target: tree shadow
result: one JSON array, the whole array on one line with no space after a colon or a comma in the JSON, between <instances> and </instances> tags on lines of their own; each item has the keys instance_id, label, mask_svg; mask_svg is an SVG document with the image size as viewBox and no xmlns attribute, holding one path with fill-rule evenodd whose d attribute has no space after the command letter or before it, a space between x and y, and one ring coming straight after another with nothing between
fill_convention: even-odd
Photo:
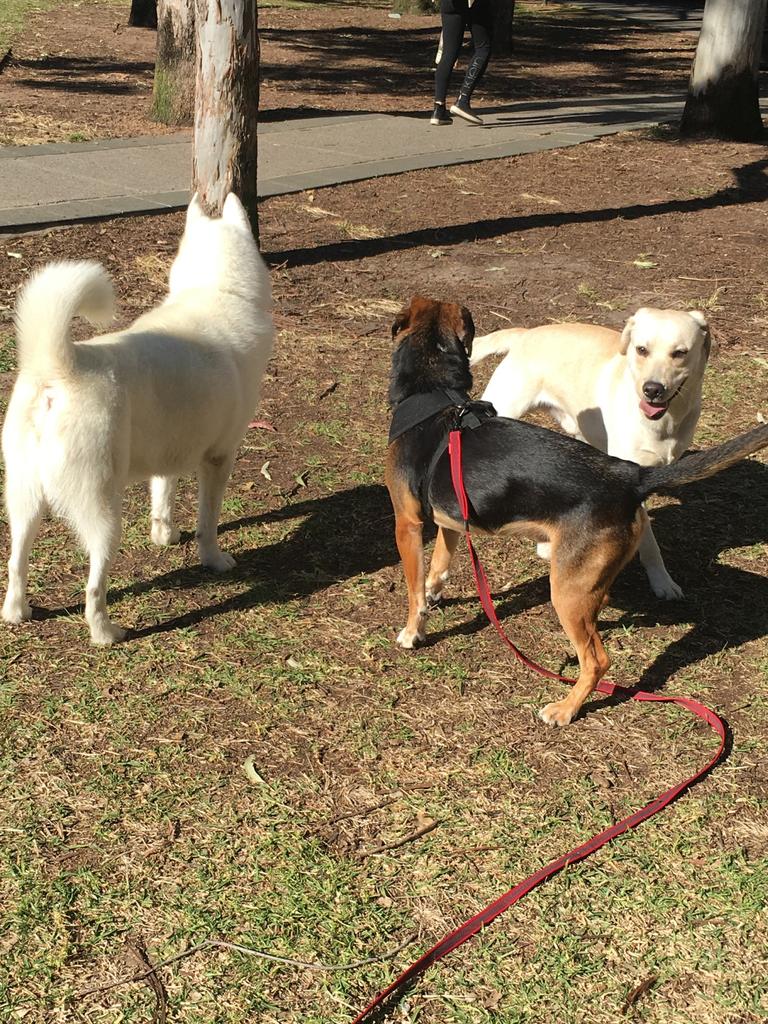
<instances>
[{"instance_id":1,"label":"tree shadow","mask_svg":"<svg viewBox=\"0 0 768 1024\"><path fill-rule=\"evenodd\" d=\"M553 9L516 18L513 56L495 54L481 85L484 98L506 101L521 96L548 96L616 91L632 87L638 90L659 89L659 80L679 76L685 72L679 56L691 51L665 48L663 56L655 53L650 66L646 49L633 41L649 31L650 26L616 19L599 12L584 11L579 18L564 18ZM342 32L327 28L305 28L299 37L292 27L261 27L262 41L298 57L294 60L262 59L262 76L270 85L294 87L297 80L311 83L312 93L319 99L349 91L351 83L357 93L374 95L417 96L430 93L439 29L434 20L420 28L398 25L396 30L366 26L347 25ZM566 79L551 73L559 64L574 69ZM619 37L624 45L610 49L605 41ZM462 54L456 78L465 59Z\"/></svg>"},{"instance_id":2,"label":"tree shadow","mask_svg":"<svg viewBox=\"0 0 768 1024\"><path fill-rule=\"evenodd\" d=\"M114 74L150 73L154 71L154 62L146 61L114 61L96 57L79 57L71 55L45 55L38 58L13 58L14 67L30 69L61 71L70 74L84 73L89 74Z\"/></svg>"},{"instance_id":3,"label":"tree shadow","mask_svg":"<svg viewBox=\"0 0 768 1024\"><path fill-rule=\"evenodd\" d=\"M103 95L128 95L146 92L146 87L142 88L137 83L123 82L112 82L94 79L83 79L76 81L69 79L37 79L31 80L21 79L17 84L43 91L60 91L68 93L93 93Z\"/></svg>"},{"instance_id":4,"label":"tree shadow","mask_svg":"<svg viewBox=\"0 0 768 1024\"><path fill-rule=\"evenodd\" d=\"M491 239L504 235L542 228L551 228L574 224L602 223L618 219L629 221L669 214L690 214L713 209L761 203L768 199L768 156L732 169L737 183L722 188L708 196L580 211L550 212L498 217L437 228L422 228L379 238L343 241L296 249L274 250L264 254L270 264L290 267L309 266L324 262L357 260L432 245L444 246Z\"/></svg>"},{"instance_id":5,"label":"tree shadow","mask_svg":"<svg viewBox=\"0 0 768 1024\"><path fill-rule=\"evenodd\" d=\"M146 91L154 66L152 61L115 61L94 57L80 57L65 55L45 56L35 59L13 59L14 67L38 73L38 77L17 79L15 85L38 90L57 91L72 93L89 93L123 95ZM107 77L117 73L130 78L123 81L112 81ZM55 72L60 74L43 77L48 72ZM139 81L139 75L144 77Z\"/></svg>"}]
</instances>

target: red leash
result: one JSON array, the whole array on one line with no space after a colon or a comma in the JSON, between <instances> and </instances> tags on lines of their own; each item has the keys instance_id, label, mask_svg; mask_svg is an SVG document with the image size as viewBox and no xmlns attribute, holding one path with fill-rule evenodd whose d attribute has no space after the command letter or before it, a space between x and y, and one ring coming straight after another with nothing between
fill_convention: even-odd
<instances>
[{"instance_id":1,"label":"red leash","mask_svg":"<svg viewBox=\"0 0 768 1024\"><path fill-rule=\"evenodd\" d=\"M597 691L609 695L618 693L640 702L674 703L686 709L707 723L719 737L719 746L707 763L693 775L668 789L649 804L594 836L585 843L558 858L529 876L435 944L384 990L355 1018L352 1024L364 1024L383 1019L409 985L432 965L472 937L533 889L568 865L584 859L620 835L661 811L684 791L708 773L722 756L726 743L726 727L721 718L711 709L691 698L658 695L603 680L597 686ZM460 431L454 430L449 436L449 453L452 481L465 525L465 534L479 596L483 609L504 642L524 665L543 676L571 684L575 681L538 665L526 657L506 635L497 617L484 571L476 554L469 531L469 504L463 482Z\"/></svg>"}]
</instances>

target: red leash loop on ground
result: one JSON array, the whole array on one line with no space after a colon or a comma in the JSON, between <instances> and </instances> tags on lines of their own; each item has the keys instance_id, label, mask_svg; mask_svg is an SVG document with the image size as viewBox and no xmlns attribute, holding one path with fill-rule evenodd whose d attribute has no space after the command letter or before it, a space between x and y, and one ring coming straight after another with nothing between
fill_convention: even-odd
<instances>
[{"instance_id":1,"label":"red leash loop on ground","mask_svg":"<svg viewBox=\"0 0 768 1024\"><path fill-rule=\"evenodd\" d=\"M693 775L668 789L651 802L530 875L441 940L425 953L374 999L354 1020L351 1024L367 1024L384 1018L407 987L431 966L468 940L535 888L568 865L584 859L620 835L663 810L683 792L709 772L721 758L726 744L726 727L721 718L712 710L694 699L654 694L603 680L597 685L597 691L606 695L621 694L640 702L673 703L684 708L707 723L719 737L719 745L706 764ZM449 437L449 457L453 484L465 526L465 535L482 607L504 642L524 665L545 677L568 683L575 681L542 667L526 657L507 637L496 615L486 577L473 546L469 530L469 504L463 481L460 431L452 431Z\"/></svg>"}]
</instances>

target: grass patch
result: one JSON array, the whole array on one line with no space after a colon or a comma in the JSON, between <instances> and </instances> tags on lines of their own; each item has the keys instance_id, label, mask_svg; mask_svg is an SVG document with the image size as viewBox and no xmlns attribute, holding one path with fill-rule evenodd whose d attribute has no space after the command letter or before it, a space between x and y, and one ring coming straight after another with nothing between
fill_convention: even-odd
<instances>
[{"instance_id":1,"label":"grass patch","mask_svg":"<svg viewBox=\"0 0 768 1024\"><path fill-rule=\"evenodd\" d=\"M16 352L14 334L7 332L0 332L0 372L10 372L16 369Z\"/></svg>"}]
</instances>

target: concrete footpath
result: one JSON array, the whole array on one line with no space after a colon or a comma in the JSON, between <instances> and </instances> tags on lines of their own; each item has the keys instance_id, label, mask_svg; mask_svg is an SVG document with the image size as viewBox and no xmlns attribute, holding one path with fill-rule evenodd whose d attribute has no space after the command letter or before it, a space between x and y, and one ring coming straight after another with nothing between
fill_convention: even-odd
<instances>
[{"instance_id":1,"label":"concrete footpath","mask_svg":"<svg viewBox=\"0 0 768 1024\"><path fill-rule=\"evenodd\" d=\"M486 124L475 128L457 119L448 127L430 127L428 110L421 117L379 114L324 116L264 125L259 130L259 195L271 196L423 168L438 167L510 156L573 145L613 133L652 125L679 118L685 97L667 94L618 95L577 99L510 103L502 108L480 108ZM0 148L0 232L125 214L161 212L185 207L190 196L192 143L190 133L83 143Z\"/></svg>"}]
</instances>

